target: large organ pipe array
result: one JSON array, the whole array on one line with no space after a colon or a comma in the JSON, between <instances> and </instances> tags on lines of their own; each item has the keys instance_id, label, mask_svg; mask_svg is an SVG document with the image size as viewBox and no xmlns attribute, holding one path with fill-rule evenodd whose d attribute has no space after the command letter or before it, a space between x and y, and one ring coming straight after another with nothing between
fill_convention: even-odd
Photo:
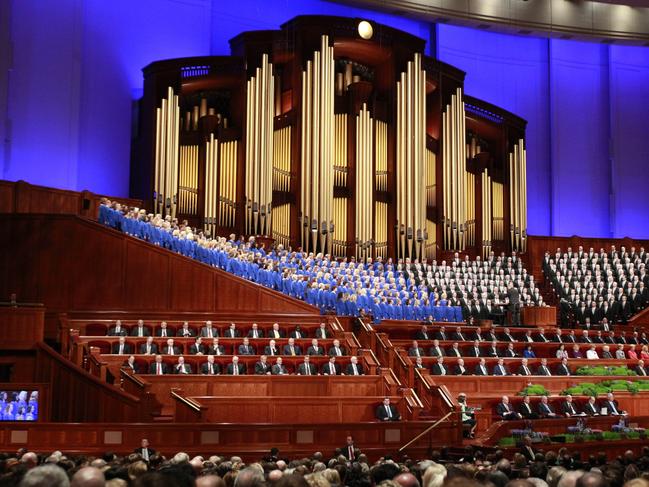
<instances>
[{"instance_id":1,"label":"large organ pipe array","mask_svg":"<svg viewBox=\"0 0 649 487\"><path fill-rule=\"evenodd\" d=\"M356 177L355 200L355 254L358 259L364 259L371 257L373 240L372 217L373 208L372 201L374 200L372 187L374 179L373 174L373 120L364 104L356 118Z\"/></svg>"},{"instance_id":2,"label":"large organ pipe array","mask_svg":"<svg viewBox=\"0 0 649 487\"><path fill-rule=\"evenodd\" d=\"M465 184L467 189L465 193L466 197L465 205L466 217L465 242L465 246L471 246L475 245L476 230L475 209L476 205L475 182L475 175L469 171L465 171Z\"/></svg>"},{"instance_id":3,"label":"large organ pipe array","mask_svg":"<svg viewBox=\"0 0 649 487\"><path fill-rule=\"evenodd\" d=\"M335 130L334 153L334 180L335 186L342 187L346 187L347 185L348 168L347 159L347 114L335 114Z\"/></svg>"},{"instance_id":4,"label":"large organ pipe array","mask_svg":"<svg viewBox=\"0 0 649 487\"><path fill-rule=\"evenodd\" d=\"M504 239L504 188L502 183L498 183L494 181L492 184L492 198L493 220L493 240L503 241Z\"/></svg>"},{"instance_id":5,"label":"large organ pipe array","mask_svg":"<svg viewBox=\"0 0 649 487\"><path fill-rule=\"evenodd\" d=\"M199 157L199 147L196 145L183 146L180 147L179 173L178 196L178 213L189 215L196 215L198 211L198 179Z\"/></svg>"},{"instance_id":6,"label":"large organ pipe array","mask_svg":"<svg viewBox=\"0 0 649 487\"><path fill-rule=\"evenodd\" d=\"M176 216L178 180L178 157L180 121L178 96L174 94L173 88L169 87L167 93L167 98L162 99L161 106L156 108L156 124L154 165L155 169L154 180L154 212L159 214Z\"/></svg>"},{"instance_id":7,"label":"large organ pipe array","mask_svg":"<svg viewBox=\"0 0 649 487\"><path fill-rule=\"evenodd\" d=\"M347 255L347 199L342 197L333 198L333 216L336 223L334 228L332 249L333 253L336 257L343 257Z\"/></svg>"},{"instance_id":8,"label":"large organ pipe array","mask_svg":"<svg viewBox=\"0 0 649 487\"><path fill-rule=\"evenodd\" d=\"M300 214L302 246L305 251L331 252L334 227L333 216L333 174L334 118L334 68L333 47L329 46L328 36L321 36L321 50L315 52L313 59L307 62L307 68L302 75L302 121Z\"/></svg>"},{"instance_id":9,"label":"large organ pipe array","mask_svg":"<svg viewBox=\"0 0 649 487\"><path fill-rule=\"evenodd\" d=\"M435 172L436 168L436 154L430 150L426 149L425 158L426 156L426 205L430 207L434 207L436 202L436 176ZM428 234L430 239L430 231Z\"/></svg>"},{"instance_id":10,"label":"large organ pipe array","mask_svg":"<svg viewBox=\"0 0 649 487\"><path fill-rule=\"evenodd\" d=\"M273 189L286 192L290 190L291 166L291 126L288 126L274 131L274 146L273 169Z\"/></svg>"},{"instance_id":11,"label":"large organ pipe array","mask_svg":"<svg viewBox=\"0 0 649 487\"><path fill-rule=\"evenodd\" d=\"M388 187L388 174L387 170L388 164L388 125L384 122L377 120L375 122L375 156L376 172L375 170L376 188L377 191L387 191Z\"/></svg>"},{"instance_id":12,"label":"large organ pipe array","mask_svg":"<svg viewBox=\"0 0 649 487\"><path fill-rule=\"evenodd\" d=\"M482 192L481 196L482 208L482 257L487 258L492 248L492 228L493 216L492 203L493 199L492 194L492 183L491 179L486 170L481 173L482 183Z\"/></svg>"},{"instance_id":13,"label":"large organ pipe array","mask_svg":"<svg viewBox=\"0 0 649 487\"><path fill-rule=\"evenodd\" d=\"M388 203L377 201L375 204L375 248L376 256L385 258L388 256L387 251L388 227L387 223L388 219Z\"/></svg>"},{"instance_id":14,"label":"large organ pipe array","mask_svg":"<svg viewBox=\"0 0 649 487\"><path fill-rule=\"evenodd\" d=\"M273 127L275 106L274 101L275 90L272 64L268 60L268 55L264 54L262 58L262 65L255 70L255 74L247 82L246 118L247 122L246 139L245 178L246 223L245 225L246 233L267 235L271 234L272 190L273 166L273 146L274 132Z\"/></svg>"},{"instance_id":15,"label":"large organ pipe array","mask_svg":"<svg viewBox=\"0 0 649 487\"><path fill-rule=\"evenodd\" d=\"M235 226L236 208L237 164L237 156L238 142L235 140L219 144L219 140L215 139L214 134L210 134L210 138L206 143L206 161L204 223L211 235L216 235L218 227L231 229Z\"/></svg>"},{"instance_id":16,"label":"large organ pipe array","mask_svg":"<svg viewBox=\"0 0 649 487\"><path fill-rule=\"evenodd\" d=\"M512 249L524 252L526 250L527 234L527 200L526 196L527 192L526 175L526 152L523 139L519 139L517 144L514 145L513 152L509 153L510 185L509 190L510 200L510 236Z\"/></svg>"},{"instance_id":17,"label":"large organ pipe array","mask_svg":"<svg viewBox=\"0 0 649 487\"><path fill-rule=\"evenodd\" d=\"M466 165L465 124L465 114L461 88L457 88L456 92L451 98L451 102L445 108L442 120L443 143L442 150L442 166L444 190L443 195L443 219L445 228L443 229L444 245L447 250L464 250L466 245L466 184L465 169Z\"/></svg>"},{"instance_id":18,"label":"large organ pipe array","mask_svg":"<svg viewBox=\"0 0 649 487\"><path fill-rule=\"evenodd\" d=\"M290 244L290 204L286 203L273 208L273 220L272 237L277 243L283 245L286 249Z\"/></svg>"},{"instance_id":19,"label":"large organ pipe array","mask_svg":"<svg viewBox=\"0 0 649 487\"><path fill-rule=\"evenodd\" d=\"M426 138L426 118L425 87L426 75L421 66L421 55L416 53L413 61L408 62L406 72L402 72L397 85L397 143L396 166L397 188L396 250L399 258L407 257L419 258L425 245L426 235L425 229L426 209L426 166L425 162Z\"/></svg>"}]
</instances>

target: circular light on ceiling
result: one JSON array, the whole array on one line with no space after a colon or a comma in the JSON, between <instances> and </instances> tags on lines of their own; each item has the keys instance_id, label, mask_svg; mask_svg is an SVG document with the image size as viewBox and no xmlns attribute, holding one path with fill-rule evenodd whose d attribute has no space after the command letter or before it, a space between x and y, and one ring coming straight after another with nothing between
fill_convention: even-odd
<instances>
[{"instance_id":1,"label":"circular light on ceiling","mask_svg":"<svg viewBox=\"0 0 649 487\"><path fill-rule=\"evenodd\" d=\"M372 38L373 34L373 28L370 22L366 21L361 21L358 25L358 32L361 38L368 40Z\"/></svg>"}]
</instances>

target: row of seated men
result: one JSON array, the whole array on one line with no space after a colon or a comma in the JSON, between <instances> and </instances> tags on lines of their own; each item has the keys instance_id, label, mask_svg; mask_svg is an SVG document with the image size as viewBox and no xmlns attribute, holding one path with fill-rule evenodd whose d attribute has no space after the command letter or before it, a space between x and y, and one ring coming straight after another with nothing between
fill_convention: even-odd
<instances>
[{"instance_id":1,"label":"row of seated men","mask_svg":"<svg viewBox=\"0 0 649 487\"><path fill-rule=\"evenodd\" d=\"M543 272L550 281L555 291L562 299L562 321L571 319L575 322L582 323L587 316L592 323L598 323L605 317L611 322L626 322L632 315L645 308L649 302L649 274L646 269L646 253L643 248L637 253L633 247L630 253L622 246L619 253L613 245L608 253L602 248L598 254L591 247L587 253L581 246L575 253L570 247L564 254L558 248L554 255L546 252L543 262Z\"/></svg>"},{"instance_id":2,"label":"row of seated men","mask_svg":"<svg viewBox=\"0 0 649 487\"><path fill-rule=\"evenodd\" d=\"M629 359L636 360L640 359L649 360L649 345L623 344L579 343L569 344L548 342L544 344L537 343L533 344L505 342L481 342L477 340L470 344L466 342L454 342L448 341L442 342L436 340L421 342L414 340L408 345L399 340L392 341L393 346L407 347L408 355L412 357L438 356L459 357L497 357L512 358L521 357L530 358L553 357L557 358L594 359Z\"/></svg>"},{"instance_id":3,"label":"row of seated men","mask_svg":"<svg viewBox=\"0 0 649 487\"><path fill-rule=\"evenodd\" d=\"M356 356L342 358L334 356L320 359L307 355L297 360L285 357L274 357L272 361L267 355L262 355L251 360L240 359L236 354L230 360L224 359L216 360L215 355L209 355L203 358L193 357L187 359L181 355L172 360L157 354L153 360L148 360L130 355L122 366L134 373L160 375L172 374L235 375L292 375L290 374L311 376L324 375L349 375L354 376L366 374L366 369Z\"/></svg>"},{"instance_id":4,"label":"row of seated men","mask_svg":"<svg viewBox=\"0 0 649 487\"><path fill-rule=\"evenodd\" d=\"M554 360L549 364L547 357L532 361L526 358L519 359L489 358L475 358L466 360L462 358L446 359L442 357L433 358L431 364L431 358L416 357L414 367L421 369L429 368L431 374L438 376L454 375L497 376L509 376L513 375L524 376L568 376L573 375L576 368L583 366L583 361L576 367L572 366L569 359ZM643 359L629 364L637 376L649 377L649 369ZM627 365L625 361L619 365Z\"/></svg>"},{"instance_id":5,"label":"row of seated men","mask_svg":"<svg viewBox=\"0 0 649 487\"><path fill-rule=\"evenodd\" d=\"M414 340L432 340L466 342L471 341L488 342L529 343L581 343L588 344L592 343L625 344L645 345L649 344L649 338L645 332L633 331L628 333L624 330L617 332L611 330L607 332L600 330L589 330L585 329L578 331L573 329L567 330L556 329L550 334L546 334L543 327L536 329L527 329L523 331L513 331L508 327L504 327L501 332L495 333L493 329L471 328L458 326L450 330L441 325L437 330L431 330L427 325L423 325L414 335ZM377 331L383 331L379 327Z\"/></svg>"},{"instance_id":6,"label":"row of seated men","mask_svg":"<svg viewBox=\"0 0 649 487\"><path fill-rule=\"evenodd\" d=\"M620 406L613 393L608 393L605 399L599 401L592 395L585 403L580 404L569 395L550 401L547 396L541 396L539 400L533 403L530 396L525 396L517 407L511 403L508 396L503 396L495 409L496 414L503 420L532 419L548 419L565 417L610 415L615 416L628 415Z\"/></svg>"},{"instance_id":7,"label":"row of seated men","mask_svg":"<svg viewBox=\"0 0 649 487\"><path fill-rule=\"evenodd\" d=\"M288 327L281 327L277 322L269 327L263 327L253 322L249 328L243 329L234 323L222 326L215 326L208 319L203 326L191 325L186 321L177 326L169 325L164 321L153 327L145 324L143 320L138 320L136 324L130 325L122 325L121 320L117 320L114 326L108 328L105 336L121 336L144 337L152 336L163 337L194 337L198 336L206 338L222 337L233 338L243 337L256 338L283 338L287 337L298 338L306 338L311 335L316 338L328 338L332 335L325 322L318 325L293 325L287 333Z\"/></svg>"},{"instance_id":8,"label":"row of seated men","mask_svg":"<svg viewBox=\"0 0 649 487\"><path fill-rule=\"evenodd\" d=\"M347 352L338 339L319 341L315 338L311 339L250 339L246 336L242 339L205 339L198 337L188 340L173 338L155 340L152 336L143 340L129 339L120 335L116 340L108 341L89 341L89 346L97 346L104 353L110 353L118 355L127 355L134 354L153 355L157 354L170 355L258 355L265 354L271 356L283 355L292 356L308 355L317 356L346 356Z\"/></svg>"}]
</instances>

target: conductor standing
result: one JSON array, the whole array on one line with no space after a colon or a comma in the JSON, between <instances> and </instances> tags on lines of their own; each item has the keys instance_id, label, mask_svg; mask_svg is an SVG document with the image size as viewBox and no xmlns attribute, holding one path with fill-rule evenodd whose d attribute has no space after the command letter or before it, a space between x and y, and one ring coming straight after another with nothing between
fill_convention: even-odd
<instances>
[{"instance_id":1,"label":"conductor standing","mask_svg":"<svg viewBox=\"0 0 649 487\"><path fill-rule=\"evenodd\" d=\"M509 300L510 323L511 326L520 326L520 297L518 289L514 287L512 283L510 283L507 292L508 302Z\"/></svg>"}]
</instances>

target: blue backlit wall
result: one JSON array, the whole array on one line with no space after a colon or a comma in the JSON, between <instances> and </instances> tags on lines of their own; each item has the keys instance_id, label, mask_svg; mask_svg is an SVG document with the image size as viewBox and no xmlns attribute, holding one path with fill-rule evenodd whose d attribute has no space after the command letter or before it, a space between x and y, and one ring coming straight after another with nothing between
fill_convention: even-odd
<instances>
[{"instance_id":1,"label":"blue backlit wall","mask_svg":"<svg viewBox=\"0 0 649 487\"><path fill-rule=\"evenodd\" d=\"M642 210L649 206L649 192L641 188L645 183L642 175L649 172L649 150L645 142L649 137L649 129L644 112L649 108L649 49L550 39L513 36L439 24L436 29L439 58L466 71L466 92L505 108L528 120L528 220L530 233L538 235L621 237L649 238L649 212Z\"/></svg>"},{"instance_id":2,"label":"blue backlit wall","mask_svg":"<svg viewBox=\"0 0 649 487\"><path fill-rule=\"evenodd\" d=\"M0 141L6 141L0 152L0 179L23 179L36 184L127 196L133 107L142 90L141 68L151 61L174 57L229 53L228 40L244 30L274 28L298 14L326 14L370 18L429 40L431 30L428 24L396 16L369 12L321 0L56 0L13 0L0 3L0 16L10 15L10 33L0 32L0 55L11 44L13 63L7 77L0 81L0 96L7 92L7 108L0 102ZM466 71L466 92L512 111L528 120L529 229L532 234L611 236L649 237L649 194L644 183L649 169L649 126L645 112L649 106L649 49L505 35L445 25L433 27L439 58Z\"/></svg>"}]
</instances>

